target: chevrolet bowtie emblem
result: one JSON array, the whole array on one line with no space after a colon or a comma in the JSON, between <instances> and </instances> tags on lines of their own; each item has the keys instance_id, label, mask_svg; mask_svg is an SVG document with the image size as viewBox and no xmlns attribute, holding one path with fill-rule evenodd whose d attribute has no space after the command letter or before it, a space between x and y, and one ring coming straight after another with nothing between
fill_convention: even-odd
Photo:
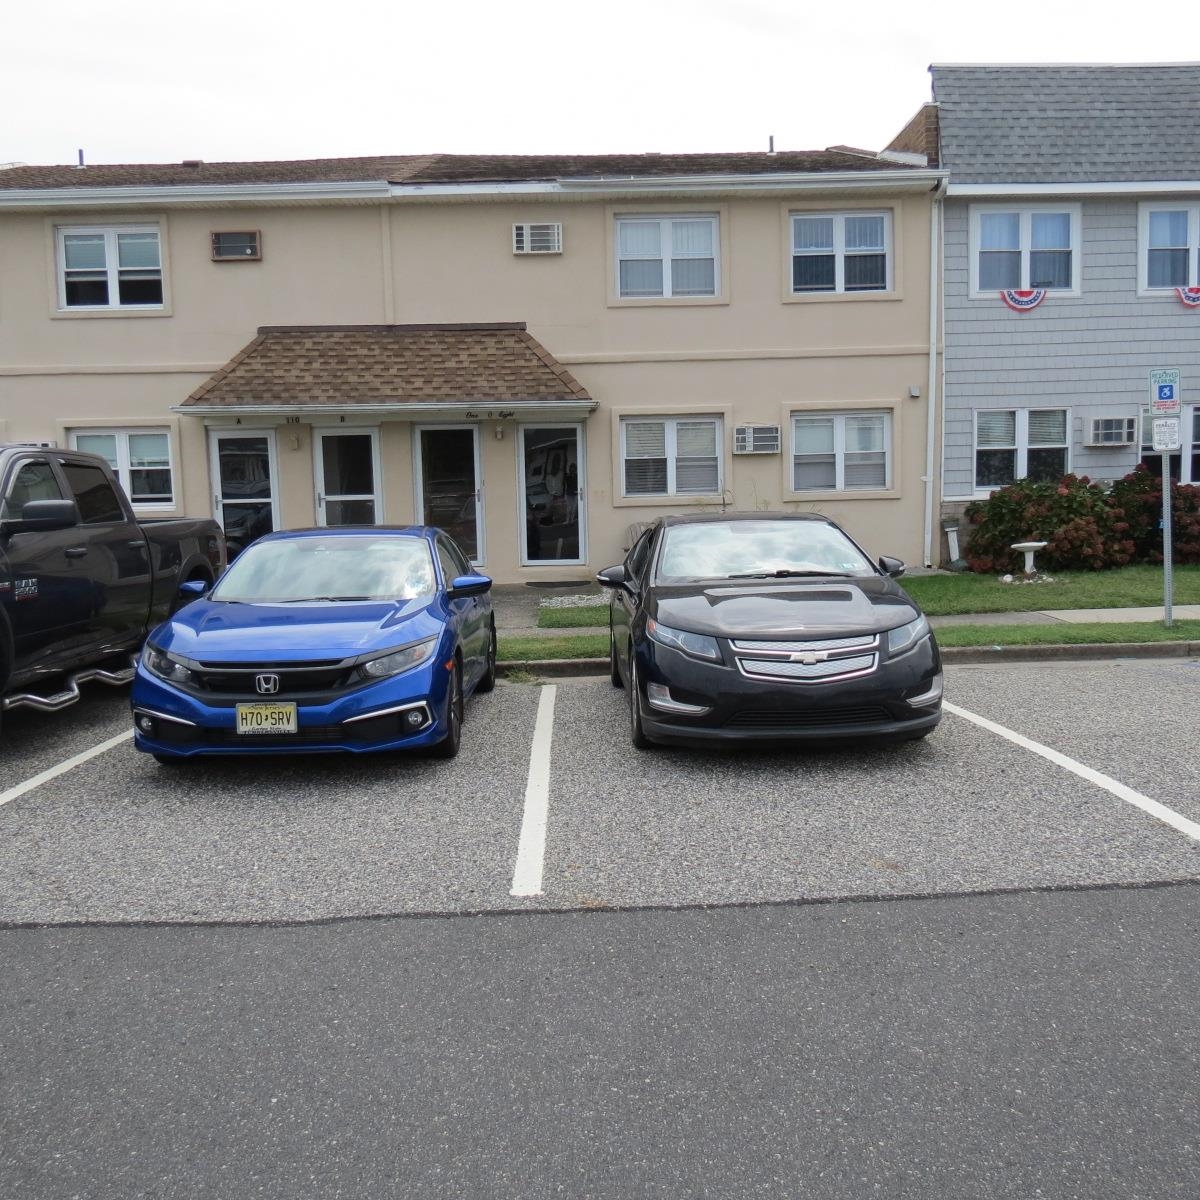
<instances>
[{"instance_id":1,"label":"chevrolet bowtie emblem","mask_svg":"<svg viewBox=\"0 0 1200 1200\"><path fill-rule=\"evenodd\" d=\"M827 656L825 652L805 652L801 653L795 653L790 656L790 661L794 662L798 662L808 666L816 665L819 662L824 661Z\"/></svg>"}]
</instances>

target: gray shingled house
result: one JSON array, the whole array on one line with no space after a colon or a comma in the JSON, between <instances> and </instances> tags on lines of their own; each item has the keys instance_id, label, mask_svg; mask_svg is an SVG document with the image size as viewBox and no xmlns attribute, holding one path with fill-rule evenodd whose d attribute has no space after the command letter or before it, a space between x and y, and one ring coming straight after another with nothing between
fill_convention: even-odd
<instances>
[{"instance_id":1,"label":"gray shingled house","mask_svg":"<svg viewBox=\"0 0 1200 1200\"><path fill-rule=\"evenodd\" d=\"M1183 452L1174 456L1171 471L1187 482L1200 482L1200 289L1200 234L1200 64L1138 65L933 65L933 98L888 148L949 169L950 181L944 208L944 360L943 501L947 514L1019 476L1049 478L1068 471L1098 479L1120 478L1140 461L1161 470L1161 456L1149 453L1148 411L1151 370L1177 369L1183 400Z\"/></svg>"}]
</instances>

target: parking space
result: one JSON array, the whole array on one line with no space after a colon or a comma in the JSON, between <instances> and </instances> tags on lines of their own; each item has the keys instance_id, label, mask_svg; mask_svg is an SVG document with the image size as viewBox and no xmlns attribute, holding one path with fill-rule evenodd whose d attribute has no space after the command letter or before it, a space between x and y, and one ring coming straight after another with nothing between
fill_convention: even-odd
<instances>
[{"instance_id":1,"label":"parking space","mask_svg":"<svg viewBox=\"0 0 1200 1200\"><path fill-rule=\"evenodd\" d=\"M641 755L628 747L625 694L595 678L555 683L548 743L535 747L536 715L550 693L540 685L507 682L469 702L462 754L451 763L401 756L213 759L165 769L124 742L21 794L13 786L128 729L126 696L92 691L83 705L57 716L13 715L4 728L3 788L14 798L0 807L0 922L309 920L374 914L724 904L1156 882L1200 877L1200 844L1093 782L953 713L928 740L899 746L797 752L659 749ZM1200 692L1200 668L1185 661L1126 662L951 668L948 696L957 705L1033 739L1199 820L1200 750L1184 736L1184 723ZM538 842L540 896L510 895L531 777L544 754L545 839Z\"/></svg>"}]
</instances>

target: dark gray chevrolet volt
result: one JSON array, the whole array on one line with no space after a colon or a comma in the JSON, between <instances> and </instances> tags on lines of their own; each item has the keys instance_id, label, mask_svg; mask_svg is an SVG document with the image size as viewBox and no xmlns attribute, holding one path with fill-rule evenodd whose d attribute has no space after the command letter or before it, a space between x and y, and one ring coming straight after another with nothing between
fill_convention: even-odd
<instances>
[{"instance_id":1,"label":"dark gray chevrolet volt","mask_svg":"<svg viewBox=\"0 0 1200 1200\"><path fill-rule=\"evenodd\" d=\"M753 514L663 517L641 535L622 564L600 571L596 580L610 590L610 663L613 686L628 688L632 744L641 749L654 743L707 744L723 741L821 742L853 738L907 740L925 737L940 720L943 683L939 649L923 613L895 580L905 569L900 560L884 557L877 564L835 523L817 514Z\"/></svg>"}]
</instances>

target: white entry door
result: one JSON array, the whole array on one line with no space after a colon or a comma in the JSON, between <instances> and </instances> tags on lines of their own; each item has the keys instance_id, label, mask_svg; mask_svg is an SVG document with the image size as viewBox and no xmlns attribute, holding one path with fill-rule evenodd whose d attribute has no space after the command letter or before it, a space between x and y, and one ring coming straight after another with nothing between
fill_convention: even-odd
<instances>
[{"instance_id":1,"label":"white entry door","mask_svg":"<svg viewBox=\"0 0 1200 1200\"><path fill-rule=\"evenodd\" d=\"M346 429L316 430L314 439L317 524L322 526L373 525L380 523L382 513L379 478L378 430Z\"/></svg>"}]
</instances>

